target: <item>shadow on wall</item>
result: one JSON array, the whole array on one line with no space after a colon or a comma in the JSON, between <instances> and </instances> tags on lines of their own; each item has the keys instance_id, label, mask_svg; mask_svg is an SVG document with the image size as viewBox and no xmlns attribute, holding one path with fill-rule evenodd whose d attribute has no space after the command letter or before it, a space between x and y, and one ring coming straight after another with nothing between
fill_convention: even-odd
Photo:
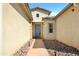
<instances>
[{"instance_id":1,"label":"shadow on wall","mask_svg":"<svg viewBox=\"0 0 79 59\"><path fill-rule=\"evenodd\" d=\"M46 48L49 50L59 51L65 53L70 53L79 55L79 50L78 50L75 48L67 45L63 43L56 40L43 40ZM48 51L49 53L51 52L49 51ZM56 52L55 51L55 53L56 53Z\"/></svg>"}]
</instances>

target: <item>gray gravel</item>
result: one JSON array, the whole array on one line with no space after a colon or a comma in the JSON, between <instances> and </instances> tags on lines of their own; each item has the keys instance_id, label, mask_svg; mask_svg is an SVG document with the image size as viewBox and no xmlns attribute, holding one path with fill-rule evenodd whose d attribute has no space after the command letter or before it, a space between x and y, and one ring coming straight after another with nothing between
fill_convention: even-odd
<instances>
[{"instance_id":1,"label":"gray gravel","mask_svg":"<svg viewBox=\"0 0 79 59\"><path fill-rule=\"evenodd\" d=\"M48 49L48 51L50 54L50 56L78 56L78 54L69 53L57 51Z\"/></svg>"},{"instance_id":2,"label":"gray gravel","mask_svg":"<svg viewBox=\"0 0 79 59\"><path fill-rule=\"evenodd\" d=\"M43 40L46 47L51 57L52 56L56 56L54 55L59 56L79 56L79 50L78 50L75 48L67 45L56 40Z\"/></svg>"}]
</instances>

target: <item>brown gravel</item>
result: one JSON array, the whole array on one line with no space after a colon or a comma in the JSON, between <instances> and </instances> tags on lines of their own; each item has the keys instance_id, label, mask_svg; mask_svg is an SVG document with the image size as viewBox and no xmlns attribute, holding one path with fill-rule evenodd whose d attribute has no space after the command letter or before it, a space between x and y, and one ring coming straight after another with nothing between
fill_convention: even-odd
<instances>
[{"instance_id":1,"label":"brown gravel","mask_svg":"<svg viewBox=\"0 0 79 59\"><path fill-rule=\"evenodd\" d=\"M75 48L67 45L56 40L43 40L46 48L47 48L48 52L49 52L50 56L56 56L54 55L59 56L79 56L79 50L78 50Z\"/></svg>"}]
</instances>

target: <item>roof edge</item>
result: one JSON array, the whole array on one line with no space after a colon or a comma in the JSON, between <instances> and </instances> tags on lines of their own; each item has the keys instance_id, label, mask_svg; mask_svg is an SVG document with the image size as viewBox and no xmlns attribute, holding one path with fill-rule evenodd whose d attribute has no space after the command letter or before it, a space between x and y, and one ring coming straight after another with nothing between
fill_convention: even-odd
<instances>
[{"instance_id":1,"label":"roof edge","mask_svg":"<svg viewBox=\"0 0 79 59\"><path fill-rule=\"evenodd\" d=\"M70 3L60 11L54 18L55 20L57 18L67 10L72 6L75 4L72 3Z\"/></svg>"},{"instance_id":2,"label":"roof edge","mask_svg":"<svg viewBox=\"0 0 79 59\"><path fill-rule=\"evenodd\" d=\"M50 11L46 9L39 7L34 7L36 8L32 8L31 11L34 11L36 9L40 9L45 11L49 13L49 14L53 11Z\"/></svg>"}]
</instances>

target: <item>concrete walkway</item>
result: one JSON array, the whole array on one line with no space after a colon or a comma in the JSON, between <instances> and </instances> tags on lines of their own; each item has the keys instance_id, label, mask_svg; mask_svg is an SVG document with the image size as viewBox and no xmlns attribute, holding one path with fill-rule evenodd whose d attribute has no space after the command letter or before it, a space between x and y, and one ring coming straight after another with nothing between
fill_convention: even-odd
<instances>
[{"instance_id":1,"label":"concrete walkway","mask_svg":"<svg viewBox=\"0 0 79 59\"><path fill-rule=\"evenodd\" d=\"M45 47L44 43L43 43L42 39L33 39L35 40L33 45L32 46L29 50L27 54L27 56L49 56L49 54Z\"/></svg>"}]
</instances>

